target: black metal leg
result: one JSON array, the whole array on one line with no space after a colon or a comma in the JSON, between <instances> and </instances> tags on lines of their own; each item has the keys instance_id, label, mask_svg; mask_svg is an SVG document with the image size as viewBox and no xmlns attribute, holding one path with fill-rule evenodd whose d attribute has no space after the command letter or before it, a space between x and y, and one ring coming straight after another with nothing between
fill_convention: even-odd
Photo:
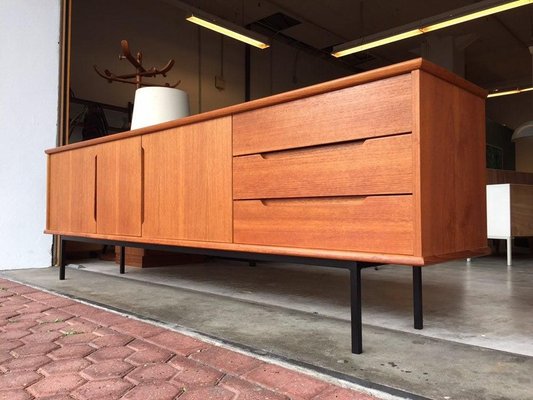
<instances>
[{"instance_id":1,"label":"black metal leg","mask_svg":"<svg viewBox=\"0 0 533 400\"><path fill-rule=\"evenodd\" d=\"M350 269L351 297L351 326L352 354L362 354L362 334L361 289L361 269L363 268L358 265Z\"/></svg>"},{"instance_id":2,"label":"black metal leg","mask_svg":"<svg viewBox=\"0 0 533 400\"><path fill-rule=\"evenodd\" d=\"M60 237L59 243L60 247L59 274L59 279L61 280L65 280L65 274L66 258L65 253L66 255L65 246L65 241L61 238Z\"/></svg>"},{"instance_id":3,"label":"black metal leg","mask_svg":"<svg viewBox=\"0 0 533 400\"><path fill-rule=\"evenodd\" d=\"M125 272L125 248L124 246L120 246L120 259L119 257L120 265L120 274L124 274Z\"/></svg>"},{"instance_id":4,"label":"black metal leg","mask_svg":"<svg viewBox=\"0 0 533 400\"><path fill-rule=\"evenodd\" d=\"M422 267L413 267L413 301L414 323L414 329L423 329L423 313L422 290Z\"/></svg>"}]
</instances>

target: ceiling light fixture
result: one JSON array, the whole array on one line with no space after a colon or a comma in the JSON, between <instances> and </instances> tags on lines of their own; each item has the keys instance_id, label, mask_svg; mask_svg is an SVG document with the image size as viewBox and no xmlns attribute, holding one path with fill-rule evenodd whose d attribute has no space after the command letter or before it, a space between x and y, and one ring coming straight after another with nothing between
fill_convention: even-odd
<instances>
[{"instance_id":1,"label":"ceiling light fixture","mask_svg":"<svg viewBox=\"0 0 533 400\"><path fill-rule=\"evenodd\" d=\"M194 12L187 17L186 20L211 30L261 49L268 48L270 45L268 39L261 35L224 20L215 17L205 13Z\"/></svg>"},{"instance_id":2,"label":"ceiling light fixture","mask_svg":"<svg viewBox=\"0 0 533 400\"><path fill-rule=\"evenodd\" d=\"M490 15L530 4L533 4L533 0L497 1L491 0L481 1L481 2L445 13L399 28L339 45L334 47L331 54L335 57L342 57L347 55L377 47L434 31Z\"/></svg>"},{"instance_id":3,"label":"ceiling light fixture","mask_svg":"<svg viewBox=\"0 0 533 400\"><path fill-rule=\"evenodd\" d=\"M529 87L527 88L519 88L506 91L496 91L491 93L486 97L491 98L496 97L509 95L518 94L530 91L533 91L533 87Z\"/></svg>"},{"instance_id":4,"label":"ceiling light fixture","mask_svg":"<svg viewBox=\"0 0 533 400\"><path fill-rule=\"evenodd\" d=\"M515 141L524 139L528 138L529 139L533 138L533 121L528 121L517 128L514 132L512 136L511 141Z\"/></svg>"}]
</instances>

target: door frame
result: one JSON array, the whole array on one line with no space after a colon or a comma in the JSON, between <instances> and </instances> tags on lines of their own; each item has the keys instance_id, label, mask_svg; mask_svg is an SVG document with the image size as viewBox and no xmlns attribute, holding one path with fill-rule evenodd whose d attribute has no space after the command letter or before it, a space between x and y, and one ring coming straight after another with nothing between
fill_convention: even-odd
<instances>
[{"instance_id":1,"label":"door frame","mask_svg":"<svg viewBox=\"0 0 533 400\"><path fill-rule=\"evenodd\" d=\"M70 66L71 44L72 0L60 0L60 33L59 37L60 47L59 71L58 114L58 128L56 136L56 147L68 144L69 137L68 133L70 128L69 120L70 104L69 98L70 86ZM61 244L60 235L53 235L52 248L52 256L51 265L57 266L61 264Z\"/></svg>"}]
</instances>

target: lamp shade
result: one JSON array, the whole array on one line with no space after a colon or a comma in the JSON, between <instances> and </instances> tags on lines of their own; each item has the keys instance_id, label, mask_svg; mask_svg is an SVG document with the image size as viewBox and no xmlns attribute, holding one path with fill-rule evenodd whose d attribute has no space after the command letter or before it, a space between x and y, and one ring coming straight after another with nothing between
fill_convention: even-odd
<instances>
[{"instance_id":1,"label":"lamp shade","mask_svg":"<svg viewBox=\"0 0 533 400\"><path fill-rule=\"evenodd\" d=\"M188 97L187 93L179 89L164 87L144 87L136 90L134 104L131 128L132 130L169 121L187 116L190 114Z\"/></svg>"},{"instance_id":2,"label":"lamp shade","mask_svg":"<svg viewBox=\"0 0 533 400\"><path fill-rule=\"evenodd\" d=\"M516 129L513 134L511 140L515 141L526 138L533 138L533 121L528 121L523 124Z\"/></svg>"}]
</instances>

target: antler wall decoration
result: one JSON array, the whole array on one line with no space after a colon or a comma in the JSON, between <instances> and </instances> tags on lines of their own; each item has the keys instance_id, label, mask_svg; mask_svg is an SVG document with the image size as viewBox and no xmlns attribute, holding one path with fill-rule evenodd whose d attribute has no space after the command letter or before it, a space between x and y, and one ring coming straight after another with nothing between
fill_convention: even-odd
<instances>
[{"instance_id":1,"label":"antler wall decoration","mask_svg":"<svg viewBox=\"0 0 533 400\"><path fill-rule=\"evenodd\" d=\"M131 54L127 40L121 40L122 54L118 55L120 60L127 60L136 68L136 73L120 75L115 74L106 69L102 73L95 64L93 66L97 74L111 83L114 81L124 83L135 84L139 88L148 86L165 87L175 88L179 85L181 81L179 81L173 85L166 83L162 85L156 84L149 84L142 82L143 78L154 77L161 75L166 78L166 73L174 66L174 59L169 60L167 64L163 68L159 69L154 67L147 69L144 68L142 64L142 54L140 50L135 57Z\"/></svg>"}]
</instances>

